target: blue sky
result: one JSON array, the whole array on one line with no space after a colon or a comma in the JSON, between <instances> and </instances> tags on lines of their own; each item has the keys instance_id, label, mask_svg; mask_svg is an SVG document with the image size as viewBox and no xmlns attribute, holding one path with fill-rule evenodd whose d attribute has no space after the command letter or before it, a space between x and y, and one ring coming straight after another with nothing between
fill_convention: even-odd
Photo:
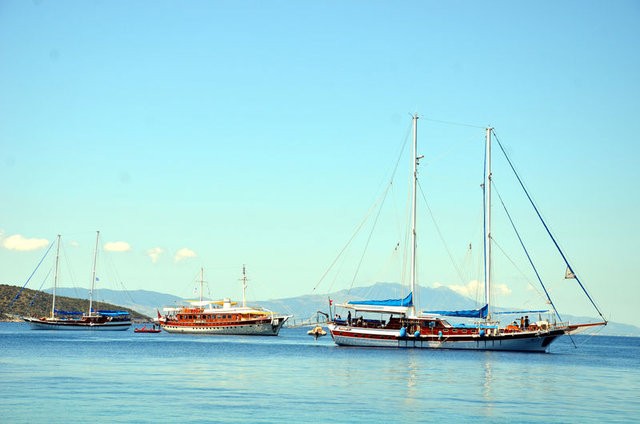
<instances>
[{"instance_id":1,"label":"blue sky","mask_svg":"<svg viewBox=\"0 0 640 424\"><path fill-rule=\"evenodd\" d=\"M640 298L636 246L640 238L638 220L640 59L640 6L634 1L503 2L363 1L344 2L172 1L7 1L0 3L0 283L22 284L57 233L62 234L76 260L76 279L86 280L95 230L101 230L102 243L117 242L108 253L127 288L155 290L182 295L201 266L205 266L214 296L238 296L241 267L246 263L252 279L249 294L254 300L309 294L379 192L410 123L410 113L419 112L424 186L441 227L454 233L448 247L462 257L477 216L474 194L481 181L482 126L493 125L589 290L609 319L640 325L632 300ZM443 263L448 259L441 246L425 242L422 284L459 286ZM568 301L568 313L592 313ZM442 124L437 120L469 124L479 128Z\"/></svg>"}]
</instances>

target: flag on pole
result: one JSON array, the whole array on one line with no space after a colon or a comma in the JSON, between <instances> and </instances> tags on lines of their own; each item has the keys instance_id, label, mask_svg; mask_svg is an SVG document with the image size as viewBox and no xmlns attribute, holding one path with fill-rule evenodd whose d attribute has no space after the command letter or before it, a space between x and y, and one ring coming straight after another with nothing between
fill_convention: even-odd
<instances>
[{"instance_id":1,"label":"flag on pole","mask_svg":"<svg viewBox=\"0 0 640 424\"><path fill-rule=\"evenodd\" d=\"M569 267L567 267L565 274L565 279L575 279L576 277L574 273L573 273Z\"/></svg>"}]
</instances>

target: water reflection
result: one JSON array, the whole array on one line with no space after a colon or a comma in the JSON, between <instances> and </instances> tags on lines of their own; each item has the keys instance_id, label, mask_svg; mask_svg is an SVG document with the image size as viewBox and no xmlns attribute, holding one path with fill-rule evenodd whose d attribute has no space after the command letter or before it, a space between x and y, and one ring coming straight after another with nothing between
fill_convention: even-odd
<instances>
[{"instance_id":1,"label":"water reflection","mask_svg":"<svg viewBox=\"0 0 640 424\"><path fill-rule=\"evenodd\" d=\"M407 353L407 378L406 383L407 391L405 399L406 399L406 404L414 404L416 400L420 398L420 381L421 377L426 380L427 376L423 364L421 368L420 359L424 359L419 356L420 352L412 351Z\"/></svg>"},{"instance_id":2,"label":"water reflection","mask_svg":"<svg viewBox=\"0 0 640 424\"><path fill-rule=\"evenodd\" d=\"M485 352L485 354L482 359L482 365L484 372L484 377L482 387L483 411L485 416L489 416L493 415L494 411L494 396L492 384L493 382L493 367L491 359L491 355L489 352Z\"/></svg>"}]
</instances>

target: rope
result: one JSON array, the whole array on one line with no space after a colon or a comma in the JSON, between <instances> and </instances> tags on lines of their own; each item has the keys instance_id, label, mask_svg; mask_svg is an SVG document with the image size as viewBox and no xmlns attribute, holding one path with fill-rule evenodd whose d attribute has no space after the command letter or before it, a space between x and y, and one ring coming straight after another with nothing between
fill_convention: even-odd
<instances>
[{"instance_id":1,"label":"rope","mask_svg":"<svg viewBox=\"0 0 640 424\"><path fill-rule=\"evenodd\" d=\"M498 144L505 157L516 177L520 185L548 234L565 263L567 267L572 274L587 297L605 323L608 322L587 291L575 272L574 271L565 255L540 213L529 193L526 189L520 177L516 171L514 166L494 131L492 130Z\"/></svg>"},{"instance_id":2,"label":"rope","mask_svg":"<svg viewBox=\"0 0 640 424\"><path fill-rule=\"evenodd\" d=\"M422 186L418 183L419 188L427 209L434 224L437 233L440 239L443 244L448 255L462 283L464 280L464 276L463 276L460 268L456 262L444 238L433 213L427 201L423 189L422 191Z\"/></svg>"},{"instance_id":3,"label":"rope","mask_svg":"<svg viewBox=\"0 0 640 424\"><path fill-rule=\"evenodd\" d=\"M48 279L52 271L53 267L50 267L49 271L47 273L43 279L37 291L32 298L28 306L29 306L29 311L31 314L31 307L33 307L37 298L43 291L42 289L44 285Z\"/></svg>"},{"instance_id":4,"label":"rope","mask_svg":"<svg viewBox=\"0 0 640 424\"><path fill-rule=\"evenodd\" d=\"M378 199L370 208L365 216L358 225L356 229L352 235L344 246L321 277L314 287L312 291L313 293L317 288L334 266L341 257L347 248L348 248L368 219L372 211L377 208L377 204L379 203L381 199ZM382 195L383 198L385 198L391 184L389 185Z\"/></svg>"},{"instance_id":5,"label":"rope","mask_svg":"<svg viewBox=\"0 0 640 424\"><path fill-rule=\"evenodd\" d=\"M543 296L538 290L531 282L528 277L518 266L515 262L502 247L493 237L491 239L492 243L496 246L505 257L513 266L527 282L537 293L538 295Z\"/></svg>"},{"instance_id":6,"label":"rope","mask_svg":"<svg viewBox=\"0 0 640 424\"><path fill-rule=\"evenodd\" d=\"M530 255L518 230L517 229L513 220L503 201L503 200L496 188L494 183L492 181L492 184L504 209L507 216L529 262L532 267L535 274L539 282L545 293L547 300L551 305L556 315L561 322L563 321L556 308L547 290L535 265Z\"/></svg>"},{"instance_id":7,"label":"rope","mask_svg":"<svg viewBox=\"0 0 640 424\"><path fill-rule=\"evenodd\" d=\"M409 132L405 135L404 140L399 152L388 183L381 196L374 202L365 215L365 216L358 225L352 235L326 270L313 288L312 292L314 292L333 268L338 260L339 260L348 247L349 247L368 219L370 215L378 206L380 203L380 209L389 191L392 188L394 179L405 149L408 143L411 125L409 128ZM376 221L380 214L380 210L376 216ZM369 237L370 240L371 235Z\"/></svg>"},{"instance_id":8,"label":"rope","mask_svg":"<svg viewBox=\"0 0 640 424\"><path fill-rule=\"evenodd\" d=\"M386 194L389 190L387 189L384 195L374 221L363 251L358 264L355 271L349 290L353 287L363 261L365 256L370 242L375 229L382 210L382 206L383 206L386 199ZM390 183L389 187L392 185Z\"/></svg>"},{"instance_id":9,"label":"rope","mask_svg":"<svg viewBox=\"0 0 640 424\"><path fill-rule=\"evenodd\" d=\"M484 129L487 127L471 124L454 122L450 121L439 120L427 118L422 118L428 121L434 122L451 125L457 126L461 126L475 128L479 128Z\"/></svg>"},{"instance_id":10,"label":"rope","mask_svg":"<svg viewBox=\"0 0 640 424\"><path fill-rule=\"evenodd\" d=\"M18 298L19 298L22 292L31 279L45 259L52 247L53 247L54 243L51 243L49 247L44 254L33 271L27 279L19 291L11 302L7 305L6 309L10 309ZM0 315L4 314L4 310L0 310Z\"/></svg>"}]
</instances>

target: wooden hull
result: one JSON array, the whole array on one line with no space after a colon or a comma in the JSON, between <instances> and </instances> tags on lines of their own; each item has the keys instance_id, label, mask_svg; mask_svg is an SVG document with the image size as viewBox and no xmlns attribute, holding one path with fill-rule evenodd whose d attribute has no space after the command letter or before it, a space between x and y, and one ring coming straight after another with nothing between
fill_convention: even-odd
<instances>
[{"instance_id":1,"label":"wooden hull","mask_svg":"<svg viewBox=\"0 0 640 424\"><path fill-rule=\"evenodd\" d=\"M289 317L287 316L277 316L272 319L239 321L235 322L230 322L222 324L184 322L168 320L160 323L161 327L166 331L170 333L200 334L215 335L248 335L271 336L277 336L280 330Z\"/></svg>"},{"instance_id":2,"label":"wooden hull","mask_svg":"<svg viewBox=\"0 0 640 424\"><path fill-rule=\"evenodd\" d=\"M101 322L97 321L75 320L56 320L33 318L24 317L24 321L28 323L31 327L31 329L38 330L78 331L127 331L131 325L131 320L125 320L109 321Z\"/></svg>"},{"instance_id":3,"label":"wooden hull","mask_svg":"<svg viewBox=\"0 0 640 424\"><path fill-rule=\"evenodd\" d=\"M482 336L475 334L441 337L432 335L410 336L401 337L399 330L372 328L360 328L330 324L328 326L335 344L342 346L375 347L404 348L435 349L452 349L498 351L547 352L551 343L561 336L567 333L568 328L562 328L541 332L503 333L491 336Z\"/></svg>"}]
</instances>

